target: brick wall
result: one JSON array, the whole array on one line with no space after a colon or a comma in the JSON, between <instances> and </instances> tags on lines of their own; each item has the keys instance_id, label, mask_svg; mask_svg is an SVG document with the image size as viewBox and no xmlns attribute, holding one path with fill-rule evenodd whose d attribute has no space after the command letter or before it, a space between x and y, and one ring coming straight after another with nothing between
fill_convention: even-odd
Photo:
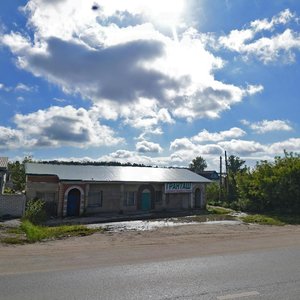
<instances>
[{"instance_id":1,"label":"brick wall","mask_svg":"<svg viewBox=\"0 0 300 300\"><path fill-rule=\"evenodd\" d=\"M16 217L22 217L25 209L25 201L26 203L25 195L0 195L0 217L4 215L10 215Z\"/></svg>"}]
</instances>

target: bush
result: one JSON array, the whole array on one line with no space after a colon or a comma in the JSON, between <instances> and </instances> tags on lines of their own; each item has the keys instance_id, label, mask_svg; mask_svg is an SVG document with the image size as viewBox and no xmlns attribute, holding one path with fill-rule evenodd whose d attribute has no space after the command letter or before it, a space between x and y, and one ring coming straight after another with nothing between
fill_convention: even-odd
<instances>
[{"instance_id":1,"label":"bush","mask_svg":"<svg viewBox=\"0 0 300 300\"><path fill-rule=\"evenodd\" d=\"M27 220L34 224L39 224L43 223L46 219L47 217L45 209L45 201L38 199L32 199L27 202L26 207L25 214L23 218L25 220Z\"/></svg>"},{"instance_id":2,"label":"bush","mask_svg":"<svg viewBox=\"0 0 300 300\"><path fill-rule=\"evenodd\" d=\"M206 189L206 193L207 203L211 205L218 205L219 203L219 184L214 182L210 184L209 184Z\"/></svg>"}]
</instances>

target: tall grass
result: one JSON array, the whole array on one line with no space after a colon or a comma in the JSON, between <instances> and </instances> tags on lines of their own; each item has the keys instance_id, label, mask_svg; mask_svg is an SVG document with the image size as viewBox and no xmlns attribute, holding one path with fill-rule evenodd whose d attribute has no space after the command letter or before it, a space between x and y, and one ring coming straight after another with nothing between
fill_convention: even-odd
<instances>
[{"instance_id":1,"label":"tall grass","mask_svg":"<svg viewBox=\"0 0 300 300\"><path fill-rule=\"evenodd\" d=\"M82 225L73 225L69 226L69 225L53 227L40 226L32 224L29 220L24 220L21 225L21 229L26 233L27 240L31 243L48 239L60 238L72 236L81 236L90 235L102 229L91 229L86 227Z\"/></svg>"},{"instance_id":2,"label":"tall grass","mask_svg":"<svg viewBox=\"0 0 300 300\"><path fill-rule=\"evenodd\" d=\"M276 217L267 216L265 215L256 214L254 215L249 215L241 218L242 221L248 223L254 223L264 225L274 225L281 226L286 224L280 220Z\"/></svg>"}]
</instances>

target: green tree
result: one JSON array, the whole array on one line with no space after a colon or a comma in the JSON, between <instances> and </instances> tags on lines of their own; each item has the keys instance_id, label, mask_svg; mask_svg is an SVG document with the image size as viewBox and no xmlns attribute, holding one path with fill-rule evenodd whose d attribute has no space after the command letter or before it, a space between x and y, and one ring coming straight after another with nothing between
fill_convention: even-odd
<instances>
[{"instance_id":1,"label":"green tree","mask_svg":"<svg viewBox=\"0 0 300 300\"><path fill-rule=\"evenodd\" d=\"M237 177L237 182L240 196L239 203L242 209L256 211L277 211L285 213L300 213L300 155L298 154L284 152L284 157L275 157L274 162L263 161L259 162L251 172L246 172Z\"/></svg>"},{"instance_id":2,"label":"green tree","mask_svg":"<svg viewBox=\"0 0 300 300\"><path fill-rule=\"evenodd\" d=\"M199 173L203 171L207 168L207 164L205 160L205 159L200 156L199 156L194 159L193 159L191 164L189 165L189 169L194 172L199 174Z\"/></svg>"},{"instance_id":3,"label":"green tree","mask_svg":"<svg viewBox=\"0 0 300 300\"><path fill-rule=\"evenodd\" d=\"M233 202L238 200L238 195L237 178L238 174L243 173L247 170L246 166L244 166L245 162L245 161L236 156L232 155L228 157L227 168L227 175L228 175L226 179L227 180L226 184L228 189L227 190L227 201L229 202Z\"/></svg>"},{"instance_id":4,"label":"green tree","mask_svg":"<svg viewBox=\"0 0 300 300\"><path fill-rule=\"evenodd\" d=\"M222 205L219 200L220 191L220 187L219 183L215 182L211 182L213 183L208 184L206 188L206 195L207 203L211 205Z\"/></svg>"},{"instance_id":5,"label":"green tree","mask_svg":"<svg viewBox=\"0 0 300 300\"><path fill-rule=\"evenodd\" d=\"M13 184L13 186L14 190L19 191L23 191L25 188L26 182L25 167L25 163L28 162L32 161L32 158L30 157L25 157L22 162L17 161L13 162L10 162L8 165L8 170L10 174Z\"/></svg>"}]
</instances>

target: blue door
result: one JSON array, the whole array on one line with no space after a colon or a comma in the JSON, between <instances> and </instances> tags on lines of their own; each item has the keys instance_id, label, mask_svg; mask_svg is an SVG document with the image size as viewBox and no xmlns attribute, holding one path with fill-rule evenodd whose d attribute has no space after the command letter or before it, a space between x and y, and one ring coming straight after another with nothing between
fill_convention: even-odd
<instances>
[{"instance_id":1,"label":"blue door","mask_svg":"<svg viewBox=\"0 0 300 300\"><path fill-rule=\"evenodd\" d=\"M142 193L141 209L145 211L150 210L151 206L151 196L150 192L146 192Z\"/></svg>"},{"instance_id":2,"label":"blue door","mask_svg":"<svg viewBox=\"0 0 300 300\"><path fill-rule=\"evenodd\" d=\"M74 188L75 189L70 190L68 194L67 207L67 216L79 216L80 210L80 201L81 195L79 190Z\"/></svg>"}]
</instances>

